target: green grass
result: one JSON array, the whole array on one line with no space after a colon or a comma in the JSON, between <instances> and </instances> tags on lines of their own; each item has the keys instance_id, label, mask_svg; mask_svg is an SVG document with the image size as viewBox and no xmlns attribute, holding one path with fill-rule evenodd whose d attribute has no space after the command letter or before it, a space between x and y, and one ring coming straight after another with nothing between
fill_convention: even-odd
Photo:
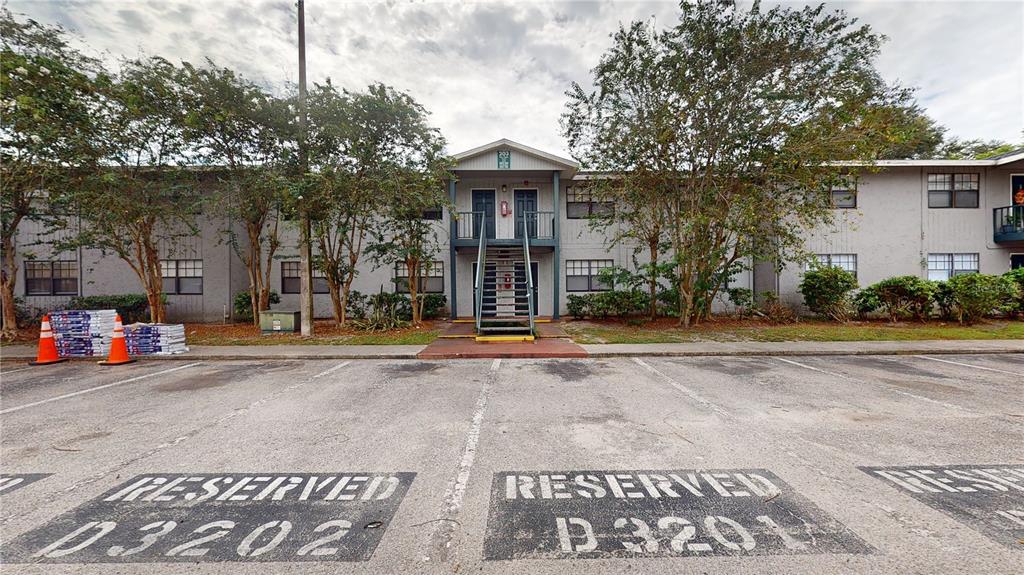
<instances>
[{"instance_id":1,"label":"green grass","mask_svg":"<svg viewBox=\"0 0 1024 575\"><path fill-rule=\"evenodd\" d=\"M806 321L787 325L746 326L705 324L693 329L631 327L610 323L567 322L563 324L566 332L578 343L621 343L632 344L713 341L754 341L769 342L792 341L897 341L930 340L1009 339L1024 339L1024 321L989 322L970 326L932 322L890 325L878 322L844 324Z\"/></svg>"},{"instance_id":2,"label":"green grass","mask_svg":"<svg viewBox=\"0 0 1024 575\"><path fill-rule=\"evenodd\" d=\"M304 338L296 336L289 336L273 335L254 337L234 338L215 335L188 338L188 345L219 346L244 345L415 345L425 345L437 338L438 333L434 331L425 331L400 334L375 334L371 333L346 336Z\"/></svg>"}]
</instances>

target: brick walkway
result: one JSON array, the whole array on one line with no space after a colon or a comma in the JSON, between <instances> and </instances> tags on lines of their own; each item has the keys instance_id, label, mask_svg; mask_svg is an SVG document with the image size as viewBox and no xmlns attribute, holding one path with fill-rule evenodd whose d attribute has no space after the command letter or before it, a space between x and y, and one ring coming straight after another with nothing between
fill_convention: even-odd
<instances>
[{"instance_id":1,"label":"brick walkway","mask_svg":"<svg viewBox=\"0 0 1024 575\"><path fill-rule=\"evenodd\" d=\"M537 339L531 342L478 342L473 339L475 332L475 324L460 322L451 324L440 337L416 355L421 359L486 358L583 358L588 357L587 352L568 338L557 322L549 322L537 323Z\"/></svg>"}]
</instances>

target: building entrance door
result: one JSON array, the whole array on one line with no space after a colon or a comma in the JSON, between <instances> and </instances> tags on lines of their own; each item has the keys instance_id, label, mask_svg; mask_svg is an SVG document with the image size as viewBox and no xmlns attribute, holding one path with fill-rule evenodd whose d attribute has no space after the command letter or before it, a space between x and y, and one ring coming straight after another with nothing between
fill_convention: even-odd
<instances>
[{"instance_id":1,"label":"building entrance door","mask_svg":"<svg viewBox=\"0 0 1024 575\"><path fill-rule=\"evenodd\" d=\"M472 190L472 209L474 213L483 212L483 223L474 222L473 230L473 238L478 240L481 228L486 229L486 239L493 239L496 237L495 218L495 190ZM474 215L475 218L480 216Z\"/></svg>"}]
</instances>

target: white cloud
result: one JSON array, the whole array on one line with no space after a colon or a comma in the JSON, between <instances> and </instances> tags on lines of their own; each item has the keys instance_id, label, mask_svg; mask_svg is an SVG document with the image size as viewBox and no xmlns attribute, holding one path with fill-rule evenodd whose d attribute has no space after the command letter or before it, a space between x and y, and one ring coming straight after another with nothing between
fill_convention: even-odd
<instances>
[{"instance_id":1,"label":"white cloud","mask_svg":"<svg viewBox=\"0 0 1024 575\"><path fill-rule=\"evenodd\" d=\"M571 81L588 84L591 69L607 46L619 22L652 18L662 27L673 25L678 9L674 2L334 2L307 0L307 58L311 82L331 78L336 85L357 90L377 80L407 91L433 113L433 121L449 139L451 151L460 151L505 136L556 153L566 153L558 122ZM1014 2L839 2L828 6L844 9L889 37L878 66L887 79L919 87L918 99L937 120L957 136L1019 140L1024 123L1024 46L1020 35L1024 5ZM296 79L296 22L292 0L254 0L199 3L185 2L107 0L97 2L9 0L9 8L43 22L58 23L78 33L95 50L105 52L110 59L144 53L199 63L204 57L233 68L267 87L280 90Z\"/></svg>"}]
</instances>

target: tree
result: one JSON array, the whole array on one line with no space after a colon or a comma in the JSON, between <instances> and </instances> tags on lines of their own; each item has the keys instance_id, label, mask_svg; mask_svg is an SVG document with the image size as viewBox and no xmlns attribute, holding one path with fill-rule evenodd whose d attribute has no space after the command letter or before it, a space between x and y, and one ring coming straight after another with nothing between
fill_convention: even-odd
<instances>
[{"instance_id":1,"label":"tree","mask_svg":"<svg viewBox=\"0 0 1024 575\"><path fill-rule=\"evenodd\" d=\"M625 173L620 178L597 179L589 184L592 199L603 207L589 217L591 226L602 228L611 237L608 241L611 247L622 244L632 248L634 265L638 274L645 278L649 295L648 311L649 319L657 318L659 279L665 274L659 257L666 249L666 214L659 194L663 190L654 182L649 180L647 171ZM646 251L647 263L640 264L637 256Z\"/></svg>"},{"instance_id":2,"label":"tree","mask_svg":"<svg viewBox=\"0 0 1024 575\"><path fill-rule=\"evenodd\" d=\"M915 103L877 106L869 111L876 116L877 121L891 125L891 140L877 153L877 159L929 159L941 157L946 128L939 125Z\"/></svg>"},{"instance_id":3,"label":"tree","mask_svg":"<svg viewBox=\"0 0 1024 575\"><path fill-rule=\"evenodd\" d=\"M139 279L149 302L151 322L163 322L165 317L162 281L161 246L171 251L179 238L197 233L195 217L200 201L195 173L179 164L187 154L181 119L182 101L177 81L178 69L168 61L155 57L124 62L117 76L101 87L103 98L95 118L99 125L94 135L96 147L101 151L100 159L79 187L68 191L62 201L79 213L82 231L63 245L88 247L112 254L126 262Z\"/></svg>"},{"instance_id":4,"label":"tree","mask_svg":"<svg viewBox=\"0 0 1024 575\"><path fill-rule=\"evenodd\" d=\"M3 255L0 283L0 306L3 310L2 338L12 338L16 333L14 291L18 270L16 260L18 228L22 222L30 220L47 220L55 227L65 223L48 211L48 196L72 185L79 169L92 161L94 155L89 135L93 132L93 111L95 104L94 78L101 73L99 63L68 46L64 30L58 27L50 27L31 20L20 22L4 7L0 12L0 36L2 43L0 54L0 193L0 245Z\"/></svg>"},{"instance_id":5,"label":"tree","mask_svg":"<svg viewBox=\"0 0 1024 575\"><path fill-rule=\"evenodd\" d=\"M940 152L940 157L959 160L984 159L1016 150L1024 147L1024 143L1020 144L1015 144L999 140L966 139L953 138L943 143Z\"/></svg>"},{"instance_id":6,"label":"tree","mask_svg":"<svg viewBox=\"0 0 1024 575\"><path fill-rule=\"evenodd\" d=\"M232 248L247 268L253 323L259 323L259 312L269 308L272 261L281 243L279 232L282 204L287 201L287 187L283 181L294 138L287 103L268 95L256 85L226 68L220 68L208 61L205 69L184 63L178 77L182 94L184 136L194 147L194 158L205 164L216 167L216 191L213 209L228 225L223 231ZM233 224L237 222L244 228L245 242L240 242Z\"/></svg>"},{"instance_id":7,"label":"tree","mask_svg":"<svg viewBox=\"0 0 1024 575\"><path fill-rule=\"evenodd\" d=\"M778 7L763 11L759 2L742 11L731 1L682 2L679 24L660 33L639 22L619 30L594 72L594 90L587 92L574 83L562 125L574 154L584 166L638 179L659 190L650 197L665 209L681 323L684 327L709 315L712 299L742 261L765 260L781 263L802 257L806 230L832 221L829 187L857 174L856 168L836 161L871 162L895 137L896 126L874 110L909 105L909 90L885 86L872 66L882 40L866 26L858 27L843 12L826 13L823 6L798 10Z\"/></svg>"},{"instance_id":8,"label":"tree","mask_svg":"<svg viewBox=\"0 0 1024 575\"><path fill-rule=\"evenodd\" d=\"M329 82L315 86L309 98L311 164L317 168L314 204L321 207L313 224L313 233L318 249L316 265L324 274L331 294L335 322L344 325L351 286L358 273L357 266L374 219L379 213L394 182L394 169L399 166L410 166L409 162L423 152L433 134L425 123L425 112L407 95L381 84L370 85L365 92L339 91Z\"/></svg>"},{"instance_id":9,"label":"tree","mask_svg":"<svg viewBox=\"0 0 1024 575\"><path fill-rule=\"evenodd\" d=\"M451 165L446 158L436 155L415 166L393 166L388 172L383 191L386 202L380 218L376 222L373 238L367 249L377 264L393 268L395 264L403 264L407 275L407 288L412 305L412 321L415 326L421 322L422 306L419 295L420 278L427 272L439 247L436 222L422 218L425 211L450 207L448 198L444 191L444 180Z\"/></svg>"},{"instance_id":10,"label":"tree","mask_svg":"<svg viewBox=\"0 0 1024 575\"><path fill-rule=\"evenodd\" d=\"M420 277L439 249L437 222L422 218L426 211L452 208L443 184L453 163L443 152L445 141L438 130L427 125L427 111L408 95L382 86L371 87L371 92L385 97L392 103L388 106L398 119L393 125L401 128L400 132L391 131L391 136L398 145L389 146L379 166L379 195L381 209L372 222L371 239L367 246L367 251L378 266L383 265L393 268L397 264L404 265L408 279L407 285L413 309L413 325L419 325L422 308L418 293Z\"/></svg>"}]
</instances>

